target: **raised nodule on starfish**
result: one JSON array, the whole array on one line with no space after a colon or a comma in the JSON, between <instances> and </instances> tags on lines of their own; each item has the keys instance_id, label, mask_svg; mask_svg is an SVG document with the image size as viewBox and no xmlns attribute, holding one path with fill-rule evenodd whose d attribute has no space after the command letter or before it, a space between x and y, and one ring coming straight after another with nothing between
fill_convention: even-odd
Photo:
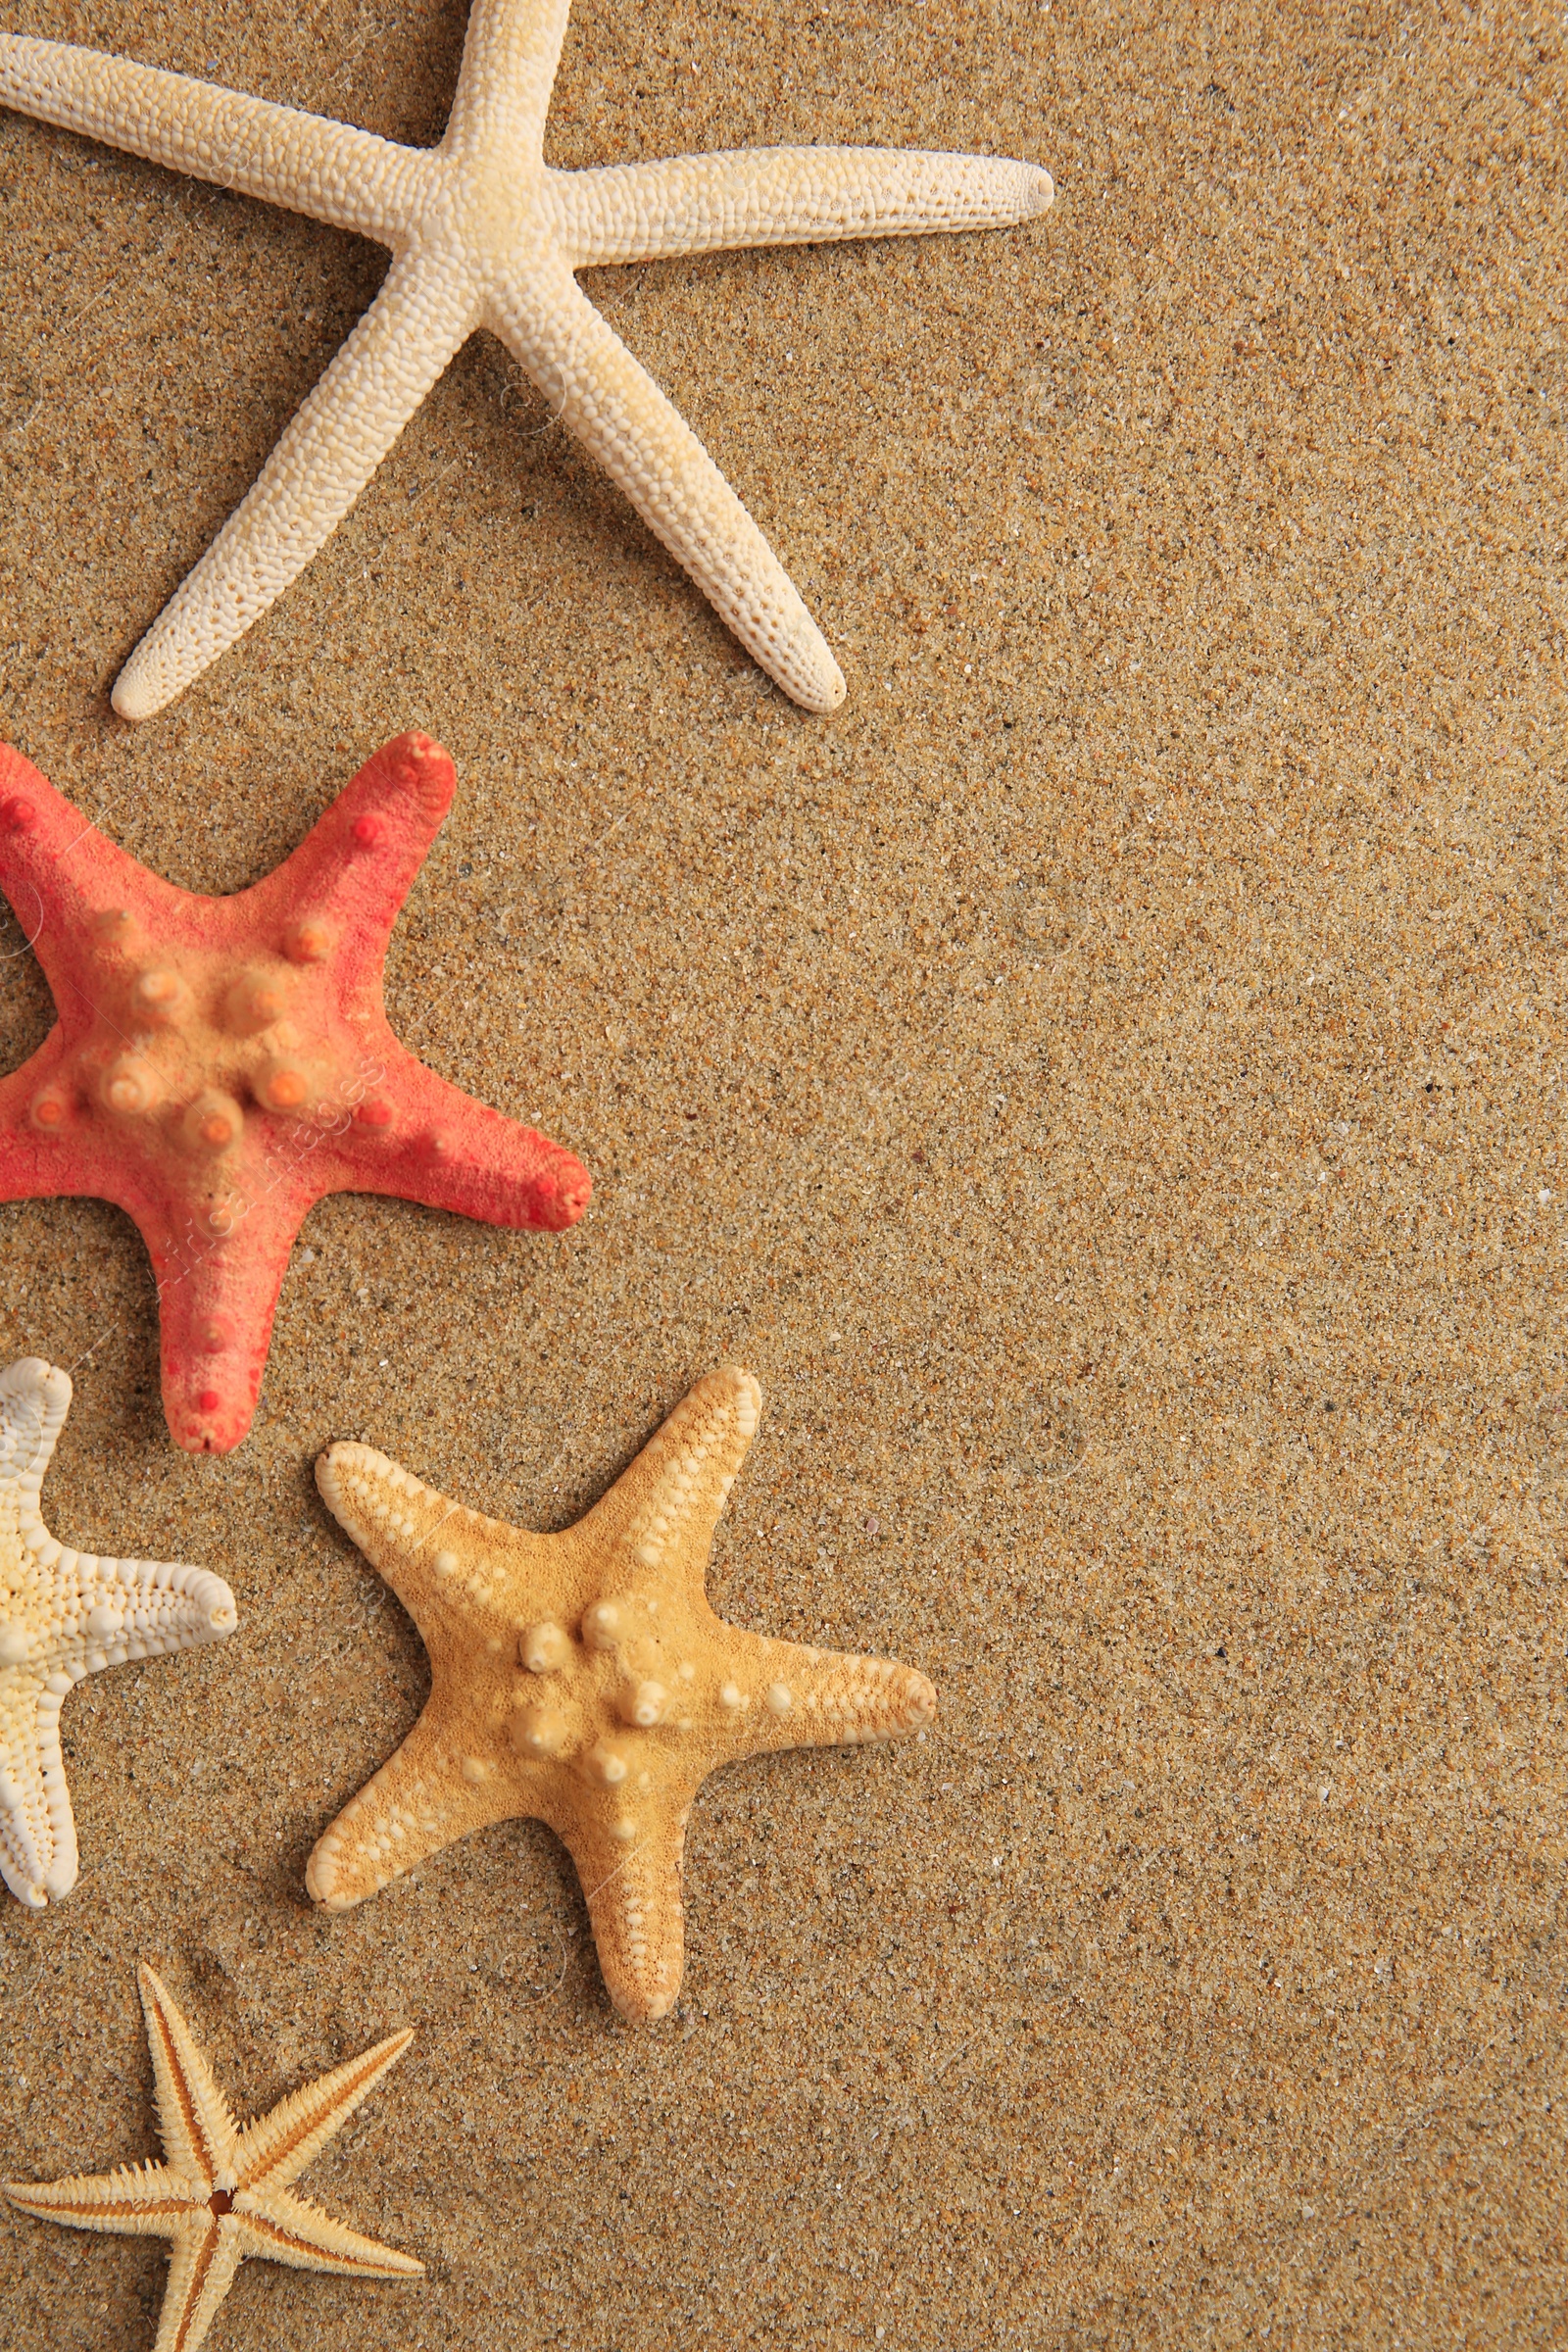
<instances>
[{"instance_id":1,"label":"raised nodule on starfish","mask_svg":"<svg viewBox=\"0 0 1568 2352\"><path fill-rule=\"evenodd\" d=\"M69 1893L77 1877L77 1846L59 1736L61 1702L77 1681L106 1667L221 1640L234 1630L237 1610L229 1586L210 1571L191 1565L99 1556L62 1546L44 1526L39 1492L69 1410L73 1385L65 1371L29 1356L0 1372L0 1875L21 1903L37 1910Z\"/></svg>"},{"instance_id":2,"label":"raised nodule on starfish","mask_svg":"<svg viewBox=\"0 0 1568 2352\"><path fill-rule=\"evenodd\" d=\"M705 1377L584 1520L556 1536L522 1531L455 1504L369 1446L336 1444L318 1462L318 1485L334 1515L410 1610L430 1654L433 1686L423 1713L402 1746L320 1837L308 1865L307 1890L329 1911L351 1907L439 1848L492 1822L530 1816L550 1824L568 1848L583 1886L607 1986L617 2010L636 2023L660 2019L674 2005L682 1975L681 1859L690 1806L705 1778L723 1764L776 1749L883 1740L915 1731L935 1716L935 1690L923 1675L887 1659L845 1655L754 1635L719 1620L706 1598L705 1573L715 1526L759 1420L760 1392L751 1375L731 1365Z\"/></svg>"},{"instance_id":3,"label":"raised nodule on starfish","mask_svg":"<svg viewBox=\"0 0 1568 2352\"><path fill-rule=\"evenodd\" d=\"M85 1194L115 1201L134 1219L152 1258L160 1301L165 1409L175 1441L190 1451L227 1451L246 1435L260 1389L276 1302L293 1239L312 1204L335 1190L386 1193L501 1225L564 1229L582 1214L592 1187L575 1156L443 1081L399 1044L384 1016L381 973L393 922L452 801L456 778L449 756L426 736L405 734L368 761L288 860L250 889L224 899L196 896L159 879L95 830L19 753L0 745L0 882L35 951L56 1000L57 1025L23 1068L0 1080L0 1200Z\"/></svg>"},{"instance_id":4,"label":"raised nodule on starfish","mask_svg":"<svg viewBox=\"0 0 1568 2352\"><path fill-rule=\"evenodd\" d=\"M1054 193L1049 173L1014 160L868 148L784 147L563 173L544 166L541 146L570 0L474 0L454 108L439 147L409 150L358 129L98 52L20 35L0 33L0 103L174 169L364 234L391 247L393 262L378 297L293 419L255 486L130 658L113 692L121 715L137 720L159 711L246 630L301 571L345 514L462 343L479 325L495 332L770 677L808 710L832 710L846 691L838 665L779 561L696 436L575 285L581 268L713 249L1009 226L1045 212Z\"/></svg>"},{"instance_id":5,"label":"raised nodule on starfish","mask_svg":"<svg viewBox=\"0 0 1568 2352\"><path fill-rule=\"evenodd\" d=\"M407 2028L281 2100L267 2116L239 2128L190 2029L156 1973L144 1963L137 1972L151 2050L165 2162L120 2167L106 2176L72 2176L48 2184L4 2183L10 2202L33 2217L104 2232L161 2236L171 2241L170 2267L155 2352L198 2352L243 2259L263 2258L309 2270L371 2278L420 2277L423 2264L354 2230L292 2191L292 2184L368 2096L414 2039Z\"/></svg>"}]
</instances>

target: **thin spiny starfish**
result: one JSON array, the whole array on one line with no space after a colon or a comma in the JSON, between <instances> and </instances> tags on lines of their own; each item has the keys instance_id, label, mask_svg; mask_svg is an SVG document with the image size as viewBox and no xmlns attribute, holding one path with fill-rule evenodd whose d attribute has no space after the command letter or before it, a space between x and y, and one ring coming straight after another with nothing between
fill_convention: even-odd
<instances>
[{"instance_id":1,"label":"thin spiny starfish","mask_svg":"<svg viewBox=\"0 0 1568 2352\"><path fill-rule=\"evenodd\" d=\"M308 1864L307 1888L328 1911L351 1907L441 1847L487 1824L529 1815L549 1824L568 1847L583 1888L607 1986L617 2009L634 2022L662 2018L676 2000L682 1970L681 1865L689 1809L704 1779L722 1765L776 1749L883 1740L916 1731L934 1717L935 1692L924 1675L886 1659L839 1654L749 1633L719 1620L707 1599L704 1579L714 1529L759 1419L760 1393L752 1376L731 1365L705 1377L585 1519L558 1535L527 1533L455 1504L367 1446L335 1445L318 1462L318 1483L330 1509L412 1613L432 1659L431 1696L409 1738L322 1836Z\"/></svg>"},{"instance_id":2,"label":"thin spiny starfish","mask_svg":"<svg viewBox=\"0 0 1568 2352\"><path fill-rule=\"evenodd\" d=\"M543 165L543 138L570 0L474 0L454 107L439 147L410 150L355 128L94 51L19 35L0 35L0 102L158 163L379 240L394 256L380 294L284 433L254 488L132 655L114 688L114 707L128 719L148 718L178 695L266 611L326 541L467 335L484 325L504 341L568 429L593 454L763 669L808 710L831 710L844 697L842 672L780 563L695 435L575 284L581 268L737 247L1012 225L1046 210L1054 188L1044 170L1005 159L867 148L783 147L562 173Z\"/></svg>"},{"instance_id":3,"label":"thin spiny starfish","mask_svg":"<svg viewBox=\"0 0 1568 2352\"><path fill-rule=\"evenodd\" d=\"M188 893L157 877L97 831L18 753L0 744L0 883L30 939L56 1001L57 1024L27 1063L0 1080L0 1200L85 1194L118 1202L139 1226L159 1288L165 1411L174 1440L190 1451L226 1452L247 1434L259 1393L275 1307L293 1241L311 1205L336 1190L386 1193L502 1225L564 1229L583 1212L592 1187L572 1153L477 1102L428 1069L395 1038L382 1009L383 964L393 922L454 797L451 758L426 736L408 733L372 757L283 864L245 891L220 900Z\"/></svg>"},{"instance_id":4,"label":"thin spiny starfish","mask_svg":"<svg viewBox=\"0 0 1568 2352\"><path fill-rule=\"evenodd\" d=\"M68 1373L30 1356L0 1373L0 1876L22 1903L38 1910L69 1892L77 1877L77 1842L58 1733L62 1700L80 1679L111 1666L224 1639L237 1624L233 1594L220 1577L196 1566L96 1555L60 1544L44 1525L38 1497L74 1393Z\"/></svg>"},{"instance_id":5,"label":"thin spiny starfish","mask_svg":"<svg viewBox=\"0 0 1568 2352\"><path fill-rule=\"evenodd\" d=\"M253 2256L320 2272L373 2278L422 2277L423 2264L357 2232L292 2191L291 2186L407 2050L413 2032L403 2030L280 2101L264 2117L239 2128L190 2029L155 1972L144 1964L137 1971L153 2062L165 2162L122 2166L104 2176L72 2176L48 2184L4 2183L7 2198L31 2216L102 2232L164 2236L172 2246L155 2352L198 2352L242 2261Z\"/></svg>"}]
</instances>

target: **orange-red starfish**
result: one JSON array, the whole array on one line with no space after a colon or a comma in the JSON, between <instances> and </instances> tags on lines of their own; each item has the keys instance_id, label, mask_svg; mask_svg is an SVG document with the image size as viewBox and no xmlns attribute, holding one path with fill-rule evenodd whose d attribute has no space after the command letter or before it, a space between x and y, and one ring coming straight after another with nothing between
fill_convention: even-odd
<instances>
[{"instance_id":1,"label":"orange-red starfish","mask_svg":"<svg viewBox=\"0 0 1568 2352\"><path fill-rule=\"evenodd\" d=\"M0 1082L0 1200L86 1194L114 1200L132 1216L151 1253L161 1307L164 1404L175 1442L192 1451L227 1451L247 1434L259 1392L276 1301L291 1245L310 1206L333 1190L388 1193L504 1225L564 1229L584 1211L591 1181L573 1154L442 1081L398 1043L384 1017L381 975L391 927L454 796L454 765L435 742L408 733L375 754L286 862L250 889L224 900L196 896L164 882L103 837L16 751L0 745L0 884L33 945L56 1001L58 1023L27 1064Z\"/></svg>"}]
</instances>

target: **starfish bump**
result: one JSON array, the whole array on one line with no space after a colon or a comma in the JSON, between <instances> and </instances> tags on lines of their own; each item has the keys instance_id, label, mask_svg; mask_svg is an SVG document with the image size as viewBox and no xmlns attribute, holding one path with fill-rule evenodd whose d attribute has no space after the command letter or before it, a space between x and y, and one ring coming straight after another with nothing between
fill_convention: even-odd
<instances>
[{"instance_id":1,"label":"starfish bump","mask_svg":"<svg viewBox=\"0 0 1568 2352\"><path fill-rule=\"evenodd\" d=\"M59 1739L61 1701L77 1681L108 1666L224 1639L237 1624L234 1597L223 1580L196 1566L96 1556L61 1545L48 1532L39 1513L39 1491L70 1407L73 1383L64 1371L29 1356L0 1372L0 1877L24 1905L38 1909L68 1893L77 1879L77 1847Z\"/></svg>"},{"instance_id":2,"label":"starfish bump","mask_svg":"<svg viewBox=\"0 0 1568 2352\"><path fill-rule=\"evenodd\" d=\"M336 122L102 53L23 35L0 35L0 102L168 167L379 240L394 258L377 299L293 419L248 496L135 651L114 688L114 708L132 720L158 712L245 631L308 564L346 514L461 345L480 325L498 336L765 671L808 710L831 710L844 697L842 673L783 566L702 445L574 282L578 269L718 249L1011 225L1046 211L1054 192L1046 172L1012 160L867 148L785 147L564 172L543 165L543 138L570 0L474 0L453 112L438 148L413 150Z\"/></svg>"},{"instance_id":3,"label":"starfish bump","mask_svg":"<svg viewBox=\"0 0 1568 2352\"><path fill-rule=\"evenodd\" d=\"M413 733L384 746L362 769L287 860L254 886L225 900L192 895L161 880L96 831L19 753L0 745L0 881L43 966L59 1015L50 1035L23 1068L0 1080L0 1200L85 1194L117 1201L135 1220L150 1252L161 1303L164 1406L175 1441L190 1451L227 1451L247 1433L259 1393L275 1305L291 1246L311 1205L340 1190L385 1193L508 1226L568 1227L587 1205L590 1179L571 1153L440 1080L394 1038L382 1008L382 970L392 924L454 797L454 766L439 745Z\"/></svg>"},{"instance_id":4,"label":"starfish bump","mask_svg":"<svg viewBox=\"0 0 1568 2352\"><path fill-rule=\"evenodd\" d=\"M156 2352L198 2352L242 2261L253 2256L319 2272L373 2278L422 2277L423 2264L352 2230L292 2191L292 2185L409 2047L413 2032L405 2029L283 2099L264 2117L239 2128L185 2020L152 1968L143 1964L137 1972L152 2057L165 2162L122 2166L103 2176L72 2176L48 2184L4 2183L7 2198L33 2217L111 2233L163 2236L172 2244Z\"/></svg>"},{"instance_id":5,"label":"starfish bump","mask_svg":"<svg viewBox=\"0 0 1568 2352\"><path fill-rule=\"evenodd\" d=\"M320 1837L308 1864L307 1890L328 1910L347 1909L447 1843L488 1824L521 1816L544 1820L567 1845L583 1888L608 1990L620 2013L637 2023L663 2017L675 2001L682 1973L681 1865L687 1818L701 1782L721 1765L769 1750L895 1738L932 1720L936 1694L923 1675L885 1659L843 1655L756 1636L719 1620L706 1598L705 1574L714 1528L759 1420L760 1393L752 1376L731 1365L705 1377L583 1521L556 1536L521 1531L454 1504L369 1446L339 1443L318 1460L318 1485L334 1515L410 1610L431 1655L432 1690L422 1715L400 1748Z\"/></svg>"}]
</instances>

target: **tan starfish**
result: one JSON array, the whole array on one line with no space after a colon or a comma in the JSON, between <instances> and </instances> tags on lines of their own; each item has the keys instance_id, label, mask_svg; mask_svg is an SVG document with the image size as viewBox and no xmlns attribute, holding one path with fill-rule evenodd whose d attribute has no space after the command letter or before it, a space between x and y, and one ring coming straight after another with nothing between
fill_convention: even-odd
<instances>
[{"instance_id":1,"label":"tan starfish","mask_svg":"<svg viewBox=\"0 0 1568 2352\"><path fill-rule=\"evenodd\" d=\"M91 50L14 34L0 35L0 102L150 160L368 236L390 247L394 259L377 299L289 425L253 489L133 654L113 690L116 710L145 719L175 697L278 597L335 529L465 339L480 325L496 333L767 673L808 710L830 710L844 699L841 671L782 565L695 435L575 284L577 269L707 250L1010 225L1045 211L1054 197L1050 175L1029 164L983 157L812 146L718 154L566 173L546 168L541 147L570 0L474 0L456 98L443 140L433 151L404 148L358 129Z\"/></svg>"},{"instance_id":2,"label":"tan starfish","mask_svg":"<svg viewBox=\"0 0 1568 2352\"><path fill-rule=\"evenodd\" d=\"M233 1594L223 1580L197 1566L97 1556L61 1545L42 1524L38 1494L72 1400L72 1382L64 1371L29 1356L0 1373L0 1876L23 1903L38 1909L68 1893L78 1876L75 1832L59 1740L62 1698L86 1675L120 1663L223 1639L237 1624Z\"/></svg>"},{"instance_id":3,"label":"tan starfish","mask_svg":"<svg viewBox=\"0 0 1568 2352\"><path fill-rule=\"evenodd\" d=\"M239 2128L189 2028L154 1970L143 1964L137 1972L151 2050L165 2162L122 2166L106 2175L69 2177L48 2184L4 2183L7 2198L30 2215L91 2230L167 2237L172 2248L155 2352L198 2352L241 2263L250 2256L322 2272L378 2278L423 2276L423 2263L362 2235L292 2192L291 2186L399 2059L414 2036L407 2028L280 2101L264 2117Z\"/></svg>"},{"instance_id":4,"label":"tan starfish","mask_svg":"<svg viewBox=\"0 0 1568 2352\"><path fill-rule=\"evenodd\" d=\"M584 1520L556 1536L525 1532L457 1505L368 1446L336 1444L318 1461L318 1485L334 1515L409 1608L431 1655L432 1691L404 1744L322 1835L308 1864L307 1888L329 1911L349 1908L443 1845L488 1824L520 1816L544 1820L567 1845L584 1890L607 1986L619 2012L637 2022L663 2017L676 1999L682 1971L681 1859L690 1805L704 1779L722 1764L774 1749L879 1740L911 1731L933 1719L936 1693L924 1676L886 1659L843 1655L749 1634L718 1619L706 1598L705 1576L713 1531L759 1419L760 1392L751 1375L730 1365L704 1378Z\"/></svg>"}]
</instances>

